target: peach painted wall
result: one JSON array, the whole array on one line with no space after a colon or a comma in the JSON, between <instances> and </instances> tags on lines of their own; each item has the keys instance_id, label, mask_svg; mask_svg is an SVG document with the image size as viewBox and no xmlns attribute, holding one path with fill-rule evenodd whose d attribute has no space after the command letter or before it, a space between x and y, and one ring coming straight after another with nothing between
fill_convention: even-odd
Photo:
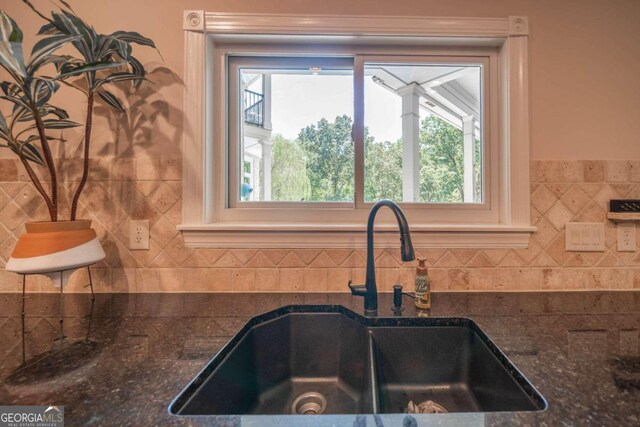
<instances>
[{"instance_id":1,"label":"peach painted wall","mask_svg":"<svg viewBox=\"0 0 640 427\"><path fill-rule=\"evenodd\" d=\"M636 0L420 0L327 0L319 2L305 0L253 1L223 0L212 1L196 0L139 0L79 1L71 1L78 12L102 31L133 29L154 38L163 54L165 66L178 74L182 75L183 37L181 28L182 10L187 9L234 12L397 15L464 16L492 16L527 15L531 25L532 147L533 159L619 159L640 158L640 56L640 2ZM32 34L39 23L20 1L4 2L2 7L18 20L27 34ZM175 108L181 105L179 89L166 90L167 99ZM148 53L142 57L153 62L158 60L156 54ZM36 0L36 4L48 7L49 1Z\"/></svg>"},{"instance_id":2,"label":"peach painted wall","mask_svg":"<svg viewBox=\"0 0 640 427\"><path fill-rule=\"evenodd\" d=\"M92 218L109 254L97 271L102 289L127 291L224 290L342 290L347 277L361 278L363 257L358 251L194 251L185 248L174 227L180 220L180 168L183 36L181 22L183 9L235 12L454 16L490 16L527 15L530 21L532 156L532 189L533 223L542 228L534 237L529 251L443 251L430 253L436 289L535 289L636 287L636 254L616 253L608 227L608 251L599 255L565 253L558 246L567 220L589 218L602 221L606 196L639 196L637 163L601 161L640 159L640 0L511 0L385 1L375 0L310 2L301 0L261 1L145 0L71 1L79 14L103 32L124 29L134 30L155 39L164 60L151 50L139 49L139 56L147 65L155 84L128 100L130 104L145 101L130 118L116 117L104 109L98 110L92 154L97 167L94 181L83 199L83 214ZM0 265L4 263L25 221L44 218L43 209L21 170L10 160L0 160ZM152 223L152 249L147 253L126 250L126 228L130 218L150 218ZM64 163L65 184L71 188L78 175L77 152L79 136L69 132L66 145L55 150ZM1 7L17 20L30 40L41 23L20 1L4 2ZM395 252L380 252L386 288L411 273L398 267ZM68 91L59 103L77 118L82 111L82 98ZM16 277L0 271L0 291L17 290ZM49 284L39 280L30 290L51 290ZM50 2L35 0L45 10ZM11 154L2 150L0 158L9 159ZM562 278L584 278L568 281Z\"/></svg>"}]
</instances>

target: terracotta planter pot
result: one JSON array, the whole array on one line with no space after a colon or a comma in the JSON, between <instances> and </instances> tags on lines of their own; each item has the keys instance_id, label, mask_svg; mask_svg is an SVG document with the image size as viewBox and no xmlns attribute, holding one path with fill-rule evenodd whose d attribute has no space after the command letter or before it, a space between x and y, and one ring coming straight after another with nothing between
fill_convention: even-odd
<instances>
[{"instance_id":1,"label":"terracotta planter pot","mask_svg":"<svg viewBox=\"0 0 640 427\"><path fill-rule=\"evenodd\" d=\"M6 266L6 270L22 274L44 274L56 279L56 272L68 272L63 279L63 284L74 269L87 266L104 259L105 255L104 251L89 220L78 220L76 221L39 222L25 224L27 232L20 237Z\"/></svg>"}]
</instances>

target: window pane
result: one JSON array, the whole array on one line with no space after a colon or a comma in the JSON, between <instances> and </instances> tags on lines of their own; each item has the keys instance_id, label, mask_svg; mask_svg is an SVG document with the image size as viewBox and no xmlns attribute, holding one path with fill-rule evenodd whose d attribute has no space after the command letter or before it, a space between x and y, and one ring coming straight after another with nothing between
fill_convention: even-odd
<instances>
[{"instance_id":1,"label":"window pane","mask_svg":"<svg viewBox=\"0 0 640 427\"><path fill-rule=\"evenodd\" d=\"M354 184L354 150L352 138L353 96L353 66L336 65L337 61L344 63L342 59L334 61L324 58L318 60L304 59L304 66L288 66L277 65L277 58L269 58L263 67L240 67L241 121L240 160L245 180L240 180L240 201L353 202Z\"/></svg>"},{"instance_id":2,"label":"window pane","mask_svg":"<svg viewBox=\"0 0 640 427\"><path fill-rule=\"evenodd\" d=\"M406 202L439 203L479 203L483 201L482 178L482 92L481 65L459 65L368 63L364 67L365 83L365 201L370 202L383 198Z\"/></svg>"}]
</instances>

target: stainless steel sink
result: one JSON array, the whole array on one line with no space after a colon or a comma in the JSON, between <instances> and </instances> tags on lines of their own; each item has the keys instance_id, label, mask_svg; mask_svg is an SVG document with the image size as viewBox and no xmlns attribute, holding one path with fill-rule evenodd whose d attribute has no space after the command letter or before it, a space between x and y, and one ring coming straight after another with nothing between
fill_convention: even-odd
<instances>
[{"instance_id":1,"label":"stainless steel sink","mask_svg":"<svg viewBox=\"0 0 640 427\"><path fill-rule=\"evenodd\" d=\"M405 413L409 400L417 404L430 400L448 412L533 411L546 409L545 400L472 320L461 318L377 318L363 317L341 306L288 306L252 319L181 393L170 406L171 413L179 415L309 414Z\"/></svg>"}]
</instances>

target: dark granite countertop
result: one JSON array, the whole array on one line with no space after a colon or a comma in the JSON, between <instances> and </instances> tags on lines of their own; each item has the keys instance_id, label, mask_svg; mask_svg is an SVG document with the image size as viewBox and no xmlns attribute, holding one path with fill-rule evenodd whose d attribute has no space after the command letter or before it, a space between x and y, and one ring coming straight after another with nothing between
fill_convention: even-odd
<instances>
[{"instance_id":1,"label":"dark granite countertop","mask_svg":"<svg viewBox=\"0 0 640 427\"><path fill-rule=\"evenodd\" d=\"M475 321L547 399L549 408L541 412L483 413L416 415L410 421L403 415L286 416L184 417L170 415L167 410L171 401L206 364L209 359L253 316L289 304L323 304L342 305L356 312L362 312L362 299L345 294L98 294L93 305L88 294L64 294L64 335L61 340L59 294L28 294L24 323L21 317L21 294L0 294L0 405L64 405L66 425L182 425L305 426L315 425L354 426L439 425L640 425L640 391L637 387L640 376L640 292L624 292L435 293L430 315L468 317ZM410 299L405 299L405 316L415 316ZM391 307L391 295L382 294L380 307ZM388 317L392 311L382 309L379 315Z\"/></svg>"}]
</instances>

